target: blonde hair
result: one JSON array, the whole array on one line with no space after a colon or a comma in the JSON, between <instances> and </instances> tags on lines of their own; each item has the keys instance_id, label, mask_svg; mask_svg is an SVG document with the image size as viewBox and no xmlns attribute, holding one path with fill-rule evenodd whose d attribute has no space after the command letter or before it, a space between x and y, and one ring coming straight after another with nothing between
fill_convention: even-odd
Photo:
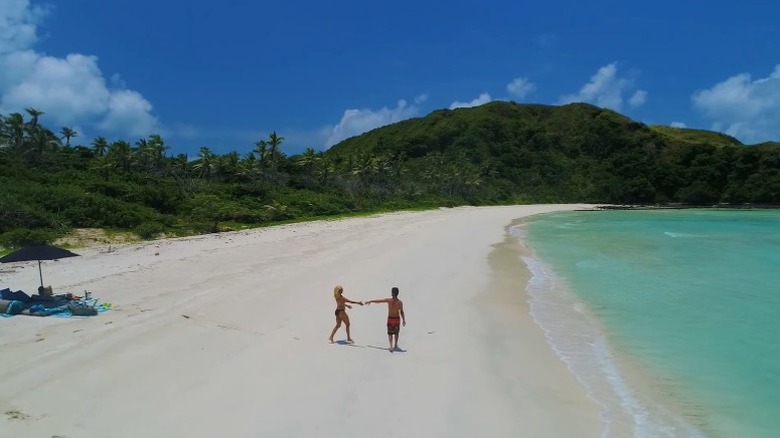
<instances>
[{"instance_id":1,"label":"blonde hair","mask_svg":"<svg viewBox=\"0 0 780 438\"><path fill-rule=\"evenodd\" d=\"M341 285L337 285L334 289L334 298L338 298L343 292L343 288Z\"/></svg>"}]
</instances>

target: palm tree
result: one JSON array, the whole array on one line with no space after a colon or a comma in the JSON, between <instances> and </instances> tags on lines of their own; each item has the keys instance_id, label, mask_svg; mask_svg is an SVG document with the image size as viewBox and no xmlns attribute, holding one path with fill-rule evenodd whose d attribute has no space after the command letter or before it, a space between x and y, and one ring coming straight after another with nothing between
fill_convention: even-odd
<instances>
[{"instance_id":1,"label":"palm tree","mask_svg":"<svg viewBox=\"0 0 780 438\"><path fill-rule=\"evenodd\" d=\"M270 146L270 154L272 162L276 162L279 157L280 159L280 153L279 148L283 141L284 141L284 137L278 137L275 131L269 135L269 139L268 143Z\"/></svg>"},{"instance_id":2,"label":"palm tree","mask_svg":"<svg viewBox=\"0 0 780 438\"><path fill-rule=\"evenodd\" d=\"M186 173L188 165L188 156L185 154L181 153L177 155L175 160L176 166L182 173Z\"/></svg>"},{"instance_id":3,"label":"palm tree","mask_svg":"<svg viewBox=\"0 0 780 438\"><path fill-rule=\"evenodd\" d=\"M221 180L226 181L233 180L238 173L240 159L237 151L233 151L221 156L216 156L214 160L215 173Z\"/></svg>"},{"instance_id":4,"label":"palm tree","mask_svg":"<svg viewBox=\"0 0 780 438\"><path fill-rule=\"evenodd\" d=\"M37 129L27 143L31 147L27 150L31 157L31 162L34 164L41 164L48 153L56 150L60 144L60 140L48 129L43 128L41 129Z\"/></svg>"},{"instance_id":5,"label":"palm tree","mask_svg":"<svg viewBox=\"0 0 780 438\"><path fill-rule=\"evenodd\" d=\"M66 147L70 147L70 139L78 136L78 133L76 131L69 127L63 127L60 132L62 135L62 139L63 137L66 141Z\"/></svg>"},{"instance_id":6,"label":"palm tree","mask_svg":"<svg viewBox=\"0 0 780 438\"><path fill-rule=\"evenodd\" d=\"M24 139L24 121L23 116L19 113L12 113L7 117L6 121L8 133L11 143L12 147L18 150L21 146Z\"/></svg>"},{"instance_id":7,"label":"palm tree","mask_svg":"<svg viewBox=\"0 0 780 438\"><path fill-rule=\"evenodd\" d=\"M268 143L264 140L260 140L256 142L255 141L256 149L258 153L259 164L261 168L265 166L268 155L269 154L268 149Z\"/></svg>"},{"instance_id":8,"label":"palm tree","mask_svg":"<svg viewBox=\"0 0 780 438\"><path fill-rule=\"evenodd\" d=\"M115 164L112 160L110 156L106 155L98 155L92 160L91 164L91 168L96 170L103 176L104 180L108 180L110 173L111 169L115 167Z\"/></svg>"},{"instance_id":9,"label":"palm tree","mask_svg":"<svg viewBox=\"0 0 780 438\"><path fill-rule=\"evenodd\" d=\"M135 159L137 166L141 169L148 171L151 169L152 165L156 158L157 153L155 150L155 146L145 139L141 137L135 144L136 148Z\"/></svg>"},{"instance_id":10,"label":"palm tree","mask_svg":"<svg viewBox=\"0 0 780 438\"><path fill-rule=\"evenodd\" d=\"M359 155L351 171L352 175L356 176L361 183L366 184L377 174L379 173L380 168L379 164L380 162L379 158L375 157L368 152L364 152Z\"/></svg>"},{"instance_id":11,"label":"palm tree","mask_svg":"<svg viewBox=\"0 0 780 438\"><path fill-rule=\"evenodd\" d=\"M108 149L108 143L105 137L100 136L96 138L91 142L93 149L96 155L100 157L105 155Z\"/></svg>"},{"instance_id":12,"label":"palm tree","mask_svg":"<svg viewBox=\"0 0 780 438\"><path fill-rule=\"evenodd\" d=\"M328 184L330 176L336 171L336 164L329 156L325 156L322 152L320 152L321 160L320 164L317 169L317 173L321 184L324 186Z\"/></svg>"},{"instance_id":13,"label":"palm tree","mask_svg":"<svg viewBox=\"0 0 780 438\"><path fill-rule=\"evenodd\" d=\"M45 113L34 108L26 108L25 110L31 117L30 124L31 130L34 130L37 126L39 117Z\"/></svg>"},{"instance_id":14,"label":"palm tree","mask_svg":"<svg viewBox=\"0 0 780 438\"><path fill-rule=\"evenodd\" d=\"M129 172L133 154L132 147L127 141L121 140L113 143L109 146L108 155L113 161L117 167L121 168L124 173Z\"/></svg>"},{"instance_id":15,"label":"palm tree","mask_svg":"<svg viewBox=\"0 0 780 438\"><path fill-rule=\"evenodd\" d=\"M199 157L199 161L193 165L193 168L201 171L201 176L207 178L210 176L215 163L215 154L207 147L204 146L200 148Z\"/></svg>"},{"instance_id":16,"label":"palm tree","mask_svg":"<svg viewBox=\"0 0 780 438\"><path fill-rule=\"evenodd\" d=\"M299 156L297 160L297 164L302 167L306 176L307 180L310 180L315 170L320 157L313 148L307 148L304 153Z\"/></svg>"},{"instance_id":17,"label":"palm tree","mask_svg":"<svg viewBox=\"0 0 780 438\"><path fill-rule=\"evenodd\" d=\"M255 155L254 151L250 151L244 158L240 160L239 165L238 171L238 175L246 179L252 179L256 174L256 163L257 159Z\"/></svg>"},{"instance_id":18,"label":"palm tree","mask_svg":"<svg viewBox=\"0 0 780 438\"><path fill-rule=\"evenodd\" d=\"M165 142L159 134L153 134L149 136L149 140L148 142L154 154L155 158L158 162L165 157L165 151L169 149L169 147L165 145Z\"/></svg>"}]
</instances>

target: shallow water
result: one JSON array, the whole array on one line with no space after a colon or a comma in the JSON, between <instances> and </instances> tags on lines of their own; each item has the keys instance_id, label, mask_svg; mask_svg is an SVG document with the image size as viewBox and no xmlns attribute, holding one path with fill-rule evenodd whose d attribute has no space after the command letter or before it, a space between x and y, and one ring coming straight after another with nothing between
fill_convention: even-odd
<instances>
[{"instance_id":1,"label":"shallow water","mask_svg":"<svg viewBox=\"0 0 780 438\"><path fill-rule=\"evenodd\" d=\"M633 436L673 436L754 437L772 436L780 427L780 342L780 210L657 210L653 211L607 211L558 213L534 217L516 232L534 249L535 257L524 260L533 275L528 290L535 319L547 332L549 340L600 405L608 436L621 427L633 429ZM640 383L623 364L629 362L640 362L643 379Z\"/></svg>"}]
</instances>

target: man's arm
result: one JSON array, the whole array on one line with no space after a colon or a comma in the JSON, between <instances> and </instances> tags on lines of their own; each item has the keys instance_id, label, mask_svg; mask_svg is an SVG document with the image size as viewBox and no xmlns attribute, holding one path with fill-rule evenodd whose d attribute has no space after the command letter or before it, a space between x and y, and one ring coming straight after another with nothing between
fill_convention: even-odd
<instances>
[{"instance_id":1,"label":"man's arm","mask_svg":"<svg viewBox=\"0 0 780 438\"><path fill-rule=\"evenodd\" d=\"M402 319L403 326L405 326L406 322L405 319L405 315L403 307L403 302L399 300L399 312Z\"/></svg>"},{"instance_id":2,"label":"man's arm","mask_svg":"<svg viewBox=\"0 0 780 438\"><path fill-rule=\"evenodd\" d=\"M369 300L364 302L365 304L378 303L385 303L389 302L389 299L385 298L386 299L381 299Z\"/></svg>"}]
</instances>

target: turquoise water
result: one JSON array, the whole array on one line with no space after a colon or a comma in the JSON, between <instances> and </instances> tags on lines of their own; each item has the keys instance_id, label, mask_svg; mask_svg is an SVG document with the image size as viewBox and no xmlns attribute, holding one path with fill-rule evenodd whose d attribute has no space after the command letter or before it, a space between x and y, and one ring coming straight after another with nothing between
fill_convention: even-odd
<instances>
[{"instance_id":1,"label":"turquoise water","mask_svg":"<svg viewBox=\"0 0 780 438\"><path fill-rule=\"evenodd\" d=\"M635 436L780 437L780 210L656 210L652 211L607 211L559 213L534 217L520 231L536 255L525 260L534 275L529 286L534 316L547 332L549 340L603 407L602 416L616 431L621 422L629 422ZM621 365L621 355L640 365L645 384L651 382L650 387L641 387Z\"/></svg>"}]
</instances>

